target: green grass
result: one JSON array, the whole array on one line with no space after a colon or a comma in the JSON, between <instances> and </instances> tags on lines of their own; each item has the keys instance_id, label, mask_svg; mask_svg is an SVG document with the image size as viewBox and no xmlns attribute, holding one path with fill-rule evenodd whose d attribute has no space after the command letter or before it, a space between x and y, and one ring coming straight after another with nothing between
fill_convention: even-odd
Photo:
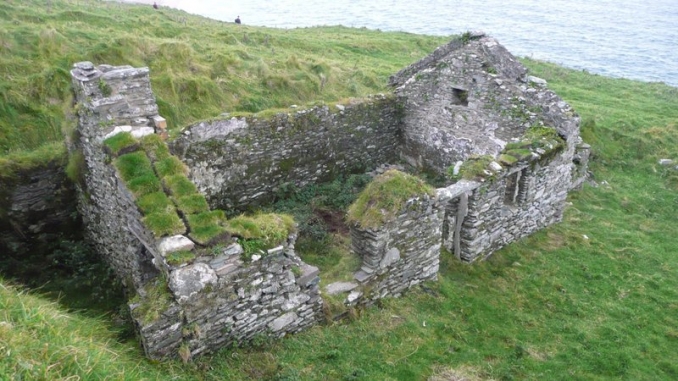
<instances>
[{"instance_id":1,"label":"green grass","mask_svg":"<svg viewBox=\"0 0 678 381\"><path fill-rule=\"evenodd\" d=\"M147 153L150 159L154 162L166 159L170 157L169 149L165 143L159 135L155 134L151 134L145 136L140 139L140 143L142 147Z\"/></svg>"},{"instance_id":2,"label":"green grass","mask_svg":"<svg viewBox=\"0 0 678 381\"><path fill-rule=\"evenodd\" d=\"M150 161L145 152L141 151L130 153L118 157L115 161L115 165L124 181L128 182L136 178L152 176L156 177Z\"/></svg>"},{"instance_id":3,"label":"green grass","mask_svg":"<svg viewBox=\"0 0 678 381\"><path fill-rule=\"evenodd\" d=\"M186 165L181 162L176 156L170 156L155 162L154 166L158 175L161 179L167 176L186 175L188 172Z\"/></svg>"},{"instance_id":4,"label":"green grass","mask_svg":"<svg viewBox=\"0 0 678 381\"><path fill-rule=\"evenodd\" d=\"M242 215L229 219L227 223L227 229L233 235L246 240L260 240L265 248L269 249L282 244L287 240L288 236L296 230L294 219L289 215L273 213L260 213L255 215L249 216Z\"/></svg>"},{"instance_id":5,"label":"green grass","mask_svg":"<svg viewBox=\"0 0 678 381\"><path fill-rule=\"evenodd\" d=\"M117 341L117 335L106 318L94 318L66 312L55 303L48 302L21 289L8 284L3 280L0 284L0 349L2 356L0 363L0 373L3 379L18 380L99 379L123 380L160 379L176 373L171 363L154 369L147 362L139 358L139 349L134 345L122 344Z\"/></svg>"},{"instance_id":6,"label":"green grass","mask_svg":"<svg viewBox=\"0 0 678 381\"><path fill-rule=\"evenodd\" d=\"M197 188L186 176L182 175L175 175L163 178L163 183L168 190L170 195L178 199L185 196L189 196L197 193Z\"/></svg>"},{"instance_id":7,"label":"green grass","mask_svg":"<svg viewBox=\"0 0 678 381\"><path fill-rule=\"evenodd\" d=\"M214 244L216 240L226 239L228 236L227 229L222 225L225 219L223 211L219 210L213 210L195 214L186 215L186 219L190 230L189 236L199 244L206 245Z\"/></svg>"},{"instance_id":8,"label":"green grass","mask_svg":"<svg viewBox=\"0 0 678 381\"><path fill-rule=\"evenodd\" d=\"M173 208L169 210L158 211L144 216L142 220L147 228L151 230L156 238L180 234L184 234L186 231L186 227Z\"/></svg>"},{"instance_id":9,"label":"green grass","mask_svg":"<svg viewBox=\"0 0 678 381\"><path fill-rule=\"evenodd\" d=\"M175 266L181 265L182 264L187 263L195 259L195 254L189 251L179 251L170 253L166 256L166 260L168 264Z\"/></svg>"},{"instance_id":10,"label":"green grass","mask_svg":"<svg viewBox=\"0 0 678 381\"><path fill-rule=\"evenodd\" d=\"M356 200L349 208L347 214L347 220L364 228L375 228L395 217L398 212L404 207L406 201L413 197L423 195L433 195L434 191L432 187L428 185L422 180L416 177L394 170L389 170L378 176L363 190Z\"/></svg>"},{"instance_id":11,"label":"green grass","mask_svg":"<svg viewBox=\"0 0 678 381\"><path fill-rule=\"evenodd\" d=\"M147 215L155 213L171 212L174 211L174 205L164 192L160 191L157 192L149 193L137 199L136 203L137 205L144 215Z\"/></svg>"},{"instance_id":12,"label":"green grass","mask_svg":"<svg viewBox=\"0 0 678 381\"><path fill-rule=\"evenodd\" d=\"M205 198L202 194L196 193L195 194L184 196L177 199L177 206L180 210L186 214L196 214L209 211L209 207Z\"/></svg>"},{"instance_id":13,"label":"green grass","mask_svg":"<svg viewBox=\"0 0 678 381\"><path fill-rule=\"evenodd\" d=\"M121 153L133 152L137 150L139 143L129 132L123 132L115 135L103 141L104 146L108 149L111 154L118 157Z\"/></svg>"},{"instance_id":14,"label":"green grass","mask_svg":"<svg viewBox=\"0 0 678 381\"><path fill-rule=\"evenodd\" d=\"M678 89L660 84L608 78L525 59L533 74L542 78L583 116L583 138L593 146L591 169L599 185L572 194L562 222L511 245L482 262L466 266L444 254L438 282L428 282L396 300L387 300L365 311L352 322L314 328L259 348L226 349L188 364L150 362L142 358L136 339L119 343L108 318L91 319L7 285L0 288L0 374L10 379L150 379L167 380L313 379L420 380L458 370L481 379L560 380L675 380L678 376L675 354L678 350L678 274L677 179L676 171L657 165L658 158L678 159ZM337 99L385 88L386 77L448 39L334 27L282 30L228 25L186 15L186 25L180 22L181 12L107 3L52 1L50 7L11 0L0 4L0 90L0 135L4 152L34 148L48 141L57 142L37 155L16 161L0 158L0 176L13 177L17 171L50 157L64 160L60 131L70 105L67 70L71 63L82 59L119 64L149 64L162 113L174 128L198 117L277 104L304 104L298 99ZM309 69L314 61L329 78L323 92L307 90L318 76ZM308 203L324 207L333 200L319 200L309 190ZM174 192L185 190L166 177L162 183L174 185Z\"/></svg>"},{"instance_id":15,"label":"green grass","mask_svg":"<svg viewBox=\"0 0 678 381\"><path fill-rule=\"evenodd\" d=\"M352 96L357 97L385 91L388 76L447 41L447 37L428 37L405 33L389 33L336 26L283 30L219 22L166 7L157 11L148 6L89 0L53 0L48 3L36 0L7 0L2 3L0 22L0 117L0 155L23 150L33 150L47 143L61 141L74 124L71 84L69 71L73 63L85 60L98 64L148 66L161 115L166 118L172 135L177 133L178 129L195 121L234 111L257 112L271 108L286 108L293 104L301 105L320 100L329 102Z\"/></svg>"}]
</instances>

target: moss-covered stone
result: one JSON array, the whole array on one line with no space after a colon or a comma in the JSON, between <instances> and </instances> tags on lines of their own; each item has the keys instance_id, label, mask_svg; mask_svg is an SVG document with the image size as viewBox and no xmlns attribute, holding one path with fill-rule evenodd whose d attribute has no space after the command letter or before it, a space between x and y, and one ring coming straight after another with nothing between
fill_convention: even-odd
<instances>
[{"instance_id":1,"label":"moss-covered stone","mask_svg":"<svg viewBox=\"0 0 678 381\"><path fill-rule=\"evenodd\" d=\"M419 178L396 170L389 170L375 178L361 193L358 198L349 208L347 215L348 221L364 228L375 228L395 217L409 199L418 196L426 195L431 196L435 194L434 189Z\"/></svg>"}]
</instances>

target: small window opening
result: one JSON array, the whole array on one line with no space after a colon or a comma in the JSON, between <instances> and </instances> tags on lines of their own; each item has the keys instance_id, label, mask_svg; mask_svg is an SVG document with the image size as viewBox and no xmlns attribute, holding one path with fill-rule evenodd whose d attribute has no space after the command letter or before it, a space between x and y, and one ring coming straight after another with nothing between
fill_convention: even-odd
<instances>
[{"instance_id":1,"label":"small window opening","mask_svg":"<svg viewBox=\"0 0 678 381\"><path fill-rule=\"evenodd\" d=\"M468 105L468 91L463 89L453 88L453 94L454 98L452 103L456 105L459 105L467 107Z\"/></svg>"},{"instance_id":2,"label":"small window opening","mask_svg":"<svg viewBox=\"0 0 678 381\"><path fill-rule=\"evenodd\" d=\"M522 203L527 199L528 183L527 168L512 174L506 178L506 184L504 202L507 205L514 205Z\"/></svg>"}]
</instances>

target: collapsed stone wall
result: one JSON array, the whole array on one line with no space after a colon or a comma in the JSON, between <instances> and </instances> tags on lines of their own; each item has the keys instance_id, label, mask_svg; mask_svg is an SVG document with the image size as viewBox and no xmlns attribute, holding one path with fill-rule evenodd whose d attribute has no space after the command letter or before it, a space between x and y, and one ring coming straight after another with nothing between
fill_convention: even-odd
<instances>
[{"instance_id":1,"label":"collapsed stone wall","mask_svg":"<svg viewBox=\"0 0 678 381\"><path fill-rule=\"evenodd\" d=\"M179 268L172 268L167 284L172 293L171 298L155 312L156 316L149 319L143 305L148 302L141 298L131 302L132 316L136 319L144 349L149 356L157 358L180 355L184 357L191 357L210 352L222 347L246 343L258 335L279 337L305 329L317 323L322 315L322 300L320 296L318 269L302 262L288 245L286 249L280 248L252 263L244 263L239 256L243 249L236 242L214 257L201 257L195 263Z\"/></svg>"},{"instance_id":2,"label":"collapsed stone wall","mask_svg":"<svg viewBox=\"0 0 678 381\"><path fill-rule=\"evenodd\" d=\"M350 225L352 250L362 258L362 264L360 270L354 274L354 279L358 282L347 297L347 304L352 305L369 305L384 297L398 297L409 288L427 280L436 279L439 267L444 208L437 196L432 197L425 194L409 199L403 208L394 218L375 229L363 228L357 225Z\"/></svg>"},{"instance_id":3,"label":"collapsed stone wall","mask_svg":"<svg viewBox=\"0 0 678 381\"><path fill-rule=\"evenodd\" d=\"M112 163L112 157L102 144L105 138L127 131L137 136L153 133L164 134L151 89L147 68L115 67L104 65L95 67L90 63L78 63L71 73L78 103L79 125L79 141L72 147L84 156L84 185L80 187L81 197L80 209L90 240L127 286L130 294L130 307L144 350L149 357L156 358L179 355L187 357L213 351L225 345L246 342L258 334L278 337L301 330L316 323L322 315L322 301L320 297L318 269L302 262L294 252L294 235L284 244L252 257L251 264L243 259L243 246L234 241L212 247L199 247L186 236L156 237L145 225L134 196ZM194 259L185 263L173 263L168 259L171 254L180 251L195 252Z\"/></svg>"},{"instance_id":4,"label":"collapsed stone wall","mask_svg":"<svg viewBox=\"0 0 678 381\"><path fill-rule=\"evenodd\" d=\"M351 228L352 245L363 261L354 281L328 285L328 293L348 292L346 305L368 305L382 297L397 296L411 286L436 277L442 245L463 261L473 261L562 218L567 192L585 176L588 150L579 137L579 117L538 79L527 77L525 69L493 39L476 33L466 41L453 43L391 78L397 95L379 96L345 105L317 106L307 110L280 113L269 118L239 117L196 123L168 145L190 170L189 176L215 208L245 210L271 199L283 188L330 180L338 175L359 172L402 159L416 169L432 169L442 175L454 164L455 171L474 154L490 157L493 162L474 181L464 180L437 190L435 196L423 195L410 199L396 216L374 229ZM183 235L156 238L144 225L136 201L117 173L101 143L104 138L120 131L165 134L148 81L148 70L81 63L72 71L79 105L80 137L77 148L83 152L86 164L86 180L80 209L91 239L136 296L129 302L146 354L155 358L177 355L188 357L208 352L228 344L245 342L260 334L279 337L309 327L320 319L323 302L319 290L318 269L302 262L294 252L294 235L286 244L263 252L250 262L243 260L243 246L234 241L223 247L203 247ZM540 140L524 141L522 136L531 131L558 133L545 150ZM173 253L189 250L196 253L187 263L173 264L167 259ZM513 152L505 149L515 142Z\"/></svg>"},{"instance_id":5,"label":"collapsed stone wall","mask_svg":"<svg viewBox=\"0 0 678 381\"><path fill-rule=\"evenodd\" d=\"M198 123L186 128L181 136L170 143L171 150L191 168L191 178L205 195L212 206L229 210L234 208L243 209L271 200L283 184L293 185L299 188L309 184L331 180L340 174L363 173L383 163L395 162L399 155L402 108L394 96L377 95L370 98L344 105L324 105L294 112L278 114L271 118L242 117Z\"/></svg>"}]
</instances>

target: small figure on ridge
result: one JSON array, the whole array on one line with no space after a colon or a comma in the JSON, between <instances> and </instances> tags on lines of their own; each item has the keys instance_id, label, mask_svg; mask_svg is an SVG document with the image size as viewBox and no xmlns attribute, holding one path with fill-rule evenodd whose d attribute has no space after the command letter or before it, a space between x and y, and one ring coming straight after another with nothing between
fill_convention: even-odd
<instances>
[{"instance_id":1,"label":"small figure on ridge","mask_svg":"<svg viewBox=\"0 0 678 381\"><path fill-rule=\"evenodd\" d=\"M157 2L154 2L153 7L154 9L158 9L158 7Z\"/></svg>"},{"instance_id":2,"label":"small figure on ridge","mask_svg":"<svg viewBox=\"0 0 678 381\"><path fill-rule=\"evenodd\" d=\"M236 25L237 24L241 24L241 21L239 16L239 14L235 20Z\"/></svg>"}]
</instances>

